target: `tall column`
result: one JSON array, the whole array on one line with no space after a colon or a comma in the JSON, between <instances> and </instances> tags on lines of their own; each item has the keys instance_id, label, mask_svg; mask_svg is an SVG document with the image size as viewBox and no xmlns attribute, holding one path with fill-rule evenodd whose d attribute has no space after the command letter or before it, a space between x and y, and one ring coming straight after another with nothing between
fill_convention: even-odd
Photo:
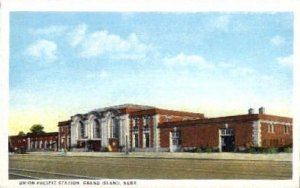
<instances>
[{"instance_id":1,"label":"tall column","mask_svg":"<svg viewBox=\"0 0 300 188\"><path fill-rule=\"evenodd\" d=\"M132 148L135 148L135 135L132 131Z\"/></svg>"},{"instance_id":2,"label":"tall column","mask_svg":"<svg viewBox=\"0 0 300 188\"><path fill-rule=\"evenodd\" d=\"M29 144L31 144L30 141L30 137L28 137L27 140L27 150L30 150L31 149L31 145Z\"/></svg>"},{"instance_id":3,"label":"tall column","mask_svg":"<svg viewBox=\"0 0 300 188\"><path fill-rule=\"evenodd\" d=\"M119 121L119 144L120 146L125 145L125 140L122 140L125 138L124 131L123 122L123 118L120 118Z\"/></svg>"},{"instance_id":4,"label":"tall column","mask_svg":"<svg viewBox=\"0 0 300 188\"><path fill-rule=\"evenodd\" d=\"M147 125L146 124L146 117L144 115L143 120L143 126Z\"/></svg>"},{"instance_id":5,"label":"tall column","mask_svg":"<svg viewBox=\"0 0 300 188\"><path fill-rule=\"evenodd\" d=\"M95 119L92 119L89 124L89 128L90 130L89 133L90 131L89 139L93 139L94 137L94 132L96 125L96 116Z\"/></svg>"},{"instance_id":6,"label":"tall column","mask_svg":"<svg viewBox=\"0 0 300 188\"><path fill-rule=\"evenodd\" d=\"M77 128L74 122L71 122L71 127L70 125L71 131L70 130L71 142L71 147L75 147L77 143L78 133Z\"/></svg>"},{"instance_id":7,"label":"tall column","mask_svg":"<svg viewBox=\"0 0 300 188\"><path fill-rule=\"evenodd\" d=\"M153 129L154 133L153 131L154 137L154 147L156 152L158 152L160 147L160 134L159 136L160 132L158 127L159 121L159 115L157 114L158 115L154 115L153 118Z\"/></svg>"},{"instance_id":8,"label":"tall column","mask_svg":"<svg viewBox=\"0 0 300 188\"><path fill-rule=\"evenodd\" d=\"M108 146L108 122L104 119L101 120L102 130L102 146L104 147Z\"/></svg>"},{"instance_id":9,"label":"tall column","mask_svg":"<svg viewBox=\"0 0 300 188\"><path fill-rule=\"evenodd\" d=\"M59 127L58 136L58 144L57 142L58 146L58 149L61 149L61 129L65 129L61 127Z\"/></svg>"},{"instance_id":10,"label":"tall column","mask_svg":"<svg viewBox=\"0 0 300 188\"><path fill-rule=\"evenodd\" d=\"M169 146L170 152L174 152L173 148L172 139L172 132L170 132L169 135Z\"/></svg>"},{"instance_id":11,"label":"tall column","mask_svg":"<svg viewBox=\"0 0 300 188\"><path fill-rule=\"evenodd\" d=\"M222 152L222 140L221 133L221 129L219 129L218 132L219 143L218 148L219 146L219 152Z\"/></svg>"},{"instance_id":12,"label":"tall column","mask_svg":"<svg viewBox=\"0 0 300 188\"><path fill-rule=\"evenodd\" d=\"M84 127L85 131L84 137L88 137L89 129L89 125L88 120L86 120L82 123L84 123Z\"/></svg>"},{"instance_id":13,"label":"tall column","mask_svg":"<svg viewBox=\"0 0 300 188\"><path fill-rule=\"evenodd\" d=\"M126 143L126 135L129 135L129 116L130 115L126 114L122 116L121 115L120 122L120 126L121 130L120 131L120 145L125 145ZM129 142L129 139L128 140Z\"/></svg>"},{"instance_id":14,"label":"tall column","mask_svg":"<svg viewBox=\"0 0 300 188\"><path fill-rule=\"evenodd\" d=\"M87 139L90 139L91 137L91 122L88 118L86 121L86 125L85 123L86 127L87 133L86 131L87 135L86 133Z\"/></svg>"},{"instance_id":15,"label":"tall column","mask_svg":"<svg viewBox=\"0 0 300 188\"><path fill-rule=\"evenodd\" d=\"M260 147L261 145L261 126L260 121L254 121L252 126L253 128L252 137L252 141L255 146Z\"/></svg>"}]
</instances>

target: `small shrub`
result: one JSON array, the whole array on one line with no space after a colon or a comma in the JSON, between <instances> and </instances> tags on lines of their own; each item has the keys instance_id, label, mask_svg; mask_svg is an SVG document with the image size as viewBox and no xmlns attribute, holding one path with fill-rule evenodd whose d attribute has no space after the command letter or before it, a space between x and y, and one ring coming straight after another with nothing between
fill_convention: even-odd
<instances>
[{"instance_id":1,"label":"small shrub","mask_svg":"<svg viewBox=\"0 0 300 188\"><path fill-rule=\"evenodd\" d=\"M102 147L100 151L103 152L108 152L108 150L109 152L108 147Z\"/></svg>"},{"instance_id":2,"label":"small shrub","mask_svg":"<svg viewBox=\"0 0 300 188\"><path fill-rule=\"evenodd\" d=\"M252 147L249 149L249 153L257 153L257 152L256 148Z\"/></svg>"},{"instance_id":3,"label":"small shrub","mask_svg":"<svg viewBox=\"0 0 300 188\"><path fill-rule=\"evenodd\" d=\"M288 148L284 148L284 152L288 153L292 153L292 148L290 147L286 147Z\"/></svg>"},{"instance_id":4,"label":"small shrub","mask_svg":"<svg viewBox=\"0 0 300 188\"><path fill-rule=\"evenodd\" d=\"M207 148L206 147L205 152L210 153L213 151L212 148Z\"/></svg>"},{"instance_id":5,"label":"small shrub","mask_svg":"<svg viewBox=\"0 0 300 188\"><path fill-rule=\"evenodd\" d=\"M265 152L268 153L272 154L273 153L277 153L277 148L267 148Z\"/></svg>"},{"instance_id":6,"label":"small shrub","mask_svg":"<svg viewBox=\"0 0 300 188\"><path fill-rule=\"evenodd\" d=\"M250 153L255 153L260 154L265 153L269 154L273 153L277 153L279 152L278 148L272 148L256 147L250 147L248 151Z\"/></svg>"},{"instance_id":7,"label":"small shrub","mask_svg":"<svg viewBox=\"0 0 300 188\"><path fill-rule=\"evenodd\" d=\"M197 152L200 152L198 153L202 152L202 149L201 148L197 148Z\"/></svg>"},{"instance_id":8,"label":"small shrub","mask_svg":"<svg viewBox=\"0 0 300 188\"><path fill-rule=\"evenodd\" d=\"M186 147L188 148L184 148L183 151L186 152L197 152L197 148L195 147Z\"/></svg>"}]
</instances>

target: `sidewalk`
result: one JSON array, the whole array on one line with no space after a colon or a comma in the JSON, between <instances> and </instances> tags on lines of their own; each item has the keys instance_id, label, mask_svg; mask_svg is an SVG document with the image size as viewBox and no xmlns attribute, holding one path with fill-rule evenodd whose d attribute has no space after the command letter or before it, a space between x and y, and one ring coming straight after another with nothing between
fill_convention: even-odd
<instances>
[{"instance_id":1,"label":"sidewalk","mask_svg":"<svg viewBox=\"0 0 300 188\"><path fill-rule=\"evenodd\" d=\"M168 152L130 152L128 156L124 153L116 152L67 152L66 156L98 157L110 157L123 158L127 157L134 158L151 158L174 159L203 159L226 160L249 160L272 161L292 161L292 153L288 153L266 154L261 154L239 153L192 153L176 152L172 153ZM28 154L33 155L45 155L62 156L62 152L28 152Z\"/></svg>"}]
</instances>

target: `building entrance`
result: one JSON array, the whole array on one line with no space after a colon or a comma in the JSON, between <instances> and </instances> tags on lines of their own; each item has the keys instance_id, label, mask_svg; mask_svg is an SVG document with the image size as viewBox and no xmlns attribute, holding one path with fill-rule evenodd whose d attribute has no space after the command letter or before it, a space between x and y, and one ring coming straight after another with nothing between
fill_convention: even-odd
<instances>
[{"instance_id":1,"label":"building entrance","mask_svg":"<svg viewBox=\"0 0 300 188\"><path fill-rule=\"evenodd\" d=\"M109 151L115 152L119 151L119 140L116 138L109 138Z\"/></svg>"},{"instance_id":2,"label":"building entrance","mask_svg":"<svg viewBox=\"0 0 300 188\"><path fill-rule=\"evenodd\" d=\"M181 140L180 136L181 138L180 131L176 128L178 127L174 127L174 128L170 133L170 152L175 152L179 150L180 150L181 144Z\"/></svg>"},{"instance_id":3,"label":"building entrance","mask_svg":"<svg viewBox=\"0 0 300 188\"><path fill-rule=\"evenodd\" d=\"M101 147L101 140L90 140L88 141L88 145L87 148L88 146L88 151L100 151Z\"/></svg>"},{"instance_id":4,"label":"building entrance","mask_svg":"<svg viewBox=\"0 0 300 188\"><path fill-rule=\"evenodd\" d=\"M235 145L234 141L235 141L234 133L233 129L227 128L223 128L225 129L221 129L221 148L222 152L230 152L234 151Z\"/></svg>"}]
</instances>

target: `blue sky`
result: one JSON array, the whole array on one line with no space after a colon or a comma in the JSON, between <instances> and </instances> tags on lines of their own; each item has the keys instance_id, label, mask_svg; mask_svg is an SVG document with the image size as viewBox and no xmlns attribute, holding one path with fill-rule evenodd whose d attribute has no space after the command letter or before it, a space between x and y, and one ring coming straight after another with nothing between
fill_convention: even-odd
<instances>
[{"instance_id":1,"label":"blue sky","mask_svg":"<svg viewBox=\"0 0 300 188\"><path fill-rule=\"evenodd\" d=\"M95 108L126 103L142 104L177 110L185 110L204 113L208 117L246 113L248 108L252 107L256 109L262 106L266 107L266 112L271 114L291 116L292 93L293 13L225 13L217 12L195 13L155 13L73 12L66 13L58 12L12 12L10 18L10 133L15 134L21 129L25 131L34 123L43 123L48 131L56 131L57 122L68 119L73 114L86 112Z\"/></svg>"}]
</instances>

